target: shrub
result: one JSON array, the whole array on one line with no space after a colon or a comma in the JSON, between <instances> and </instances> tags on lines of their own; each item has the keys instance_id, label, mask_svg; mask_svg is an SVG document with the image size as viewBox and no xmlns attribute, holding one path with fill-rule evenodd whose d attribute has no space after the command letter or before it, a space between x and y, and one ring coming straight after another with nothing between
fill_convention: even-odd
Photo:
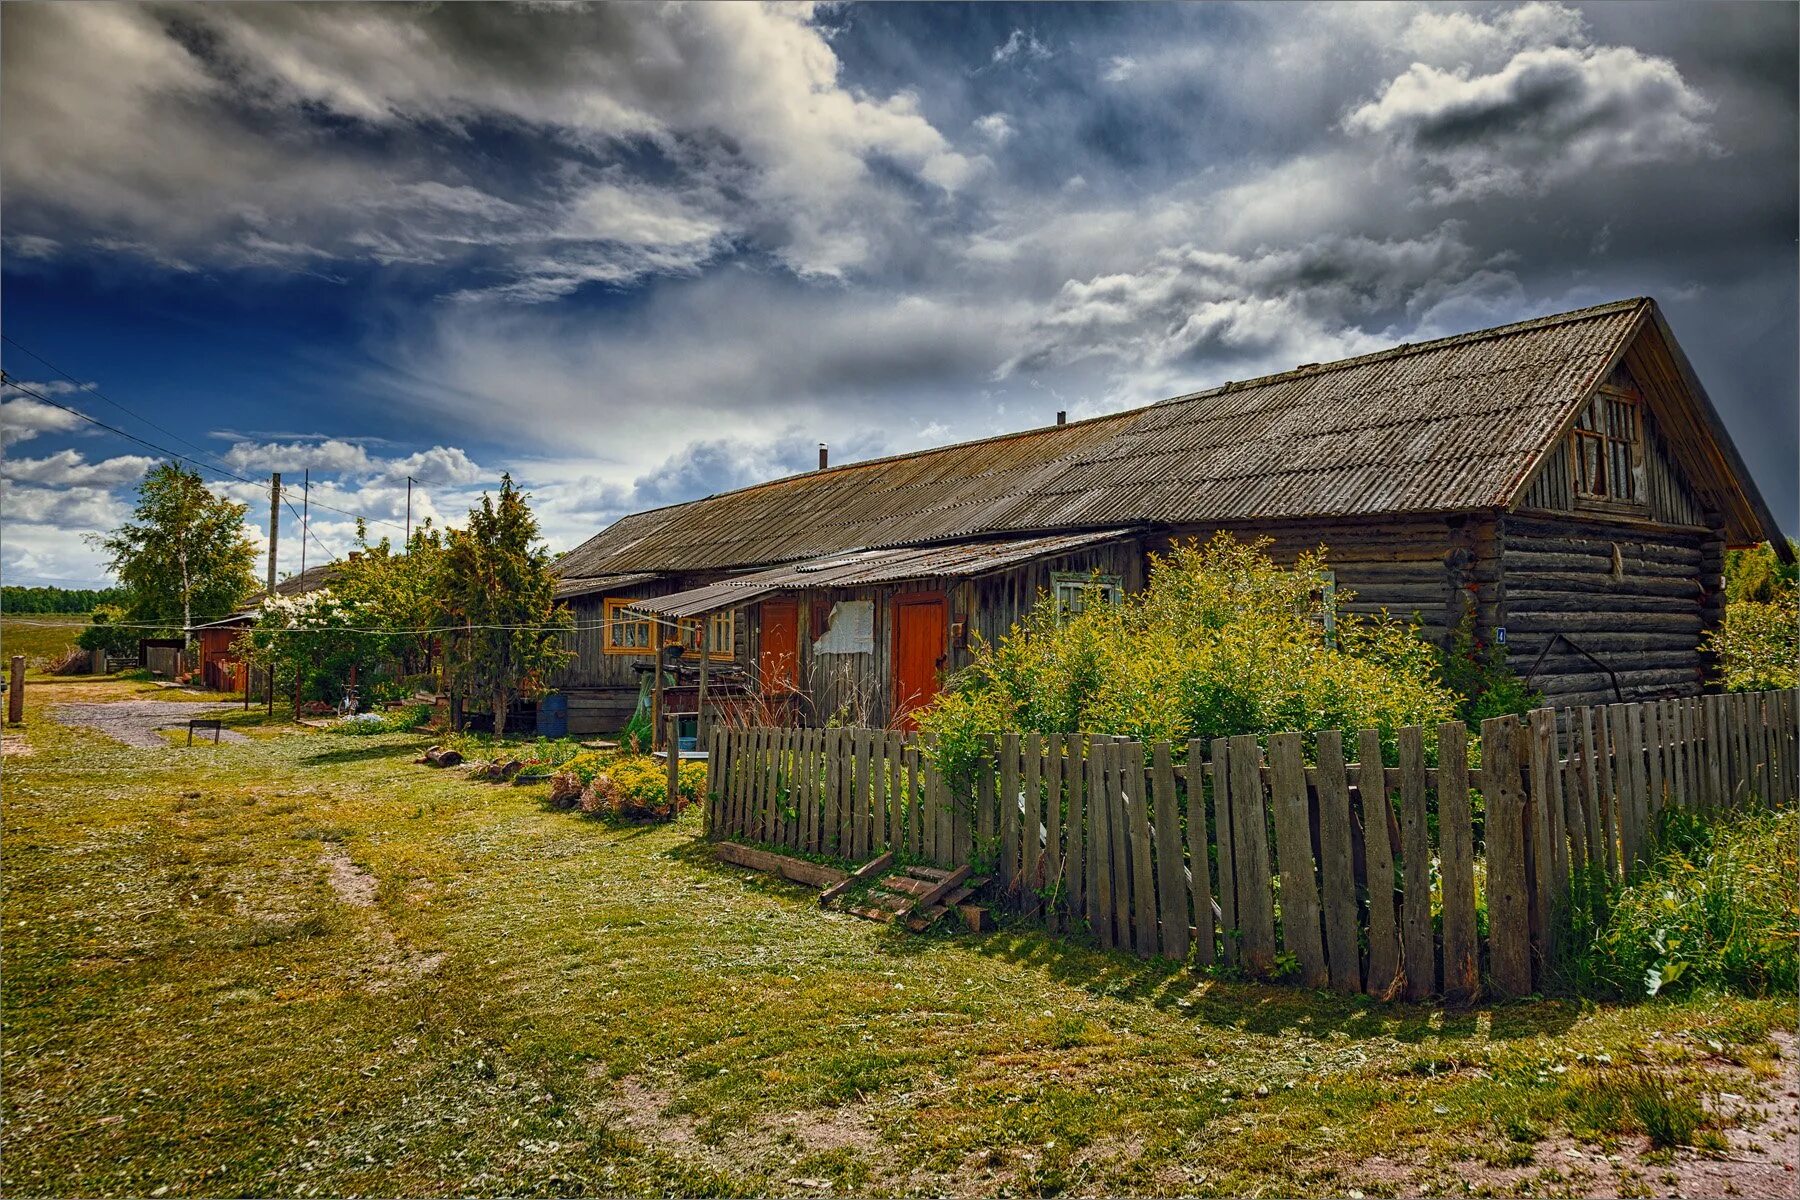
<instances>
[{"instance_id":1,"label":"shrub","mask_svg":"<svg viewBox=\"0 0 1800 1200\"><path fill-rule=\"evenodd\" d=\"M582 796L581 807L584 812L603 812L630 819L671 819L704 796L707 777L705 765L697 762L683 763L679 769L676 796L672 804L667 793L667 768L665 763L648 756L629 755L616 758L593 778Z\"/></svg>"},{"instance_id":2,"label":"shrub","mask_svg":"<svg viewBox=\"0 0 1800 1200\"><path fill-rule=\"evenodd\" d=\"M1655 860L1638 880L1618 892L1599 931L1576 930L1575 981L1581 990L1630 998L1728 988L1751 995L1793 992L1800 983L1800 884L1796 878L1800 812L1747 812L1712 822L1673 810L1665 815Z\"/></svg>"},{"instance_id":3,"label":"shrub","mask_svg":"<svg viewBox=\"0 0 1800 1200\"><path fill-rule=\"evenodd\" d=\"M1078 614L1065 614L1046 596L997 645L977 644L973 660L920 721L940 738L940 753L950 770L975 757L982 738L1006 732L1106 733L1184 745L1189 739L1286 730L1378 728L1390 749L1398 726L1435 723L1451 716L1455 700L1438 679L1437 653L1405 624L1338 612L1333 637L1327 630L1326 599L1317 584L1324 553L1303 555L1291 570L1268 558L1268 538L1246 543L1224 534L1203 545L1190 541L1152 559L1149 586L1115 604L1091 604Z\"/></svg>"},{"instance_id":4,"label":"shrub","mask_svg":"<svg viewBox=\"0 0 1800 1200\"><path fill-rule=\"evenodd\" d=\"M1505 715L1521 716L1543 704L1543 694L1528 688L1508 664L1506 648L1498 643L1484 644L1477 635L1474 610L1465 611L1440 659L1439 674L1444 686L1456 697L1456 717L1473 729L1478 729L1482 720Z\"/></svg>"},{"instance_id":5,"label":"shrub","mask_svg":"<svg viewBox=\"0 0 1800 1200\"><path fill-rule=\"evenodd\" d=\"M1773 601L1741 600L1728 603L1722 625L1707 634L1704 648L1717 656L1719 680L1730 691L1778 690L1800 686L1800 591L1788 585Z\"/></svg>"}]
</instances>

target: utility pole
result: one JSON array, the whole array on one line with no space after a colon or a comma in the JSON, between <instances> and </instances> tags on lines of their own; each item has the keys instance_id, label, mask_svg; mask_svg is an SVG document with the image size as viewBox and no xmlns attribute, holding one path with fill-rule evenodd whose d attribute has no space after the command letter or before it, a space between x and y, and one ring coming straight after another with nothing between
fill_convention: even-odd
<instances>
[{"instance_id":1,"label":"utility pole","mask_svg":"<svg viewBox=\"0 0 1800 1200\"><path fill-rule=\"evenodd\" d=\"M271 598L275 596L279 521L279 510L281 491L281 476L279 472L273 472L271 477L270 500L269 542L267 572L267 595Z\"/></svg>"},{"instance_id":2,"label":"utility pole","mask_svg":"<svg viewBox=\"0 0 1800 1200\"><path fill-rule=\"evenodd\" d=\"M300 574L304 575L306 568L306 556L309 525L310 468L305 468L303 472L303 495L302 528L301 535L302 549L300 561Z\"/></svg>"},{"instance_id":3,"label":"utility pole","mask_svg":"<svg viewBox=\"0 0 1800 1200\"><path fill-rule=\"evenodd\" d=\"M407 478L406 523L406 546L410 548L411 513L412 503L412 491L414 480L409 474Z\"/></svg>"}]
</instances>

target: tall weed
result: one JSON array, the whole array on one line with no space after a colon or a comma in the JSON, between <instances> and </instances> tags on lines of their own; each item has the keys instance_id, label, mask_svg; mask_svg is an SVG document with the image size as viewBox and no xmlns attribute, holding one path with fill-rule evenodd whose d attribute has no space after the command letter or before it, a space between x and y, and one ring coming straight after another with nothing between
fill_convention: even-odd
<instances>
[{"instance_id":1,"label":"tall weed","mask_svg":"<svg viewBox=\"0 0 1800 1200\"><path fill-rule=\"evenodd\" d=\"M1796 877L1800 844L1800 811L1748 812L1706 820L1671 809L1660 826L1655 859L1642 875L1611 898L1603 922L1576 933L1570 983L1579 992L1628 998L1728 989L1750 995L1794 992L1800 984L1800 884Z\"/></svg>"}]
</instances>

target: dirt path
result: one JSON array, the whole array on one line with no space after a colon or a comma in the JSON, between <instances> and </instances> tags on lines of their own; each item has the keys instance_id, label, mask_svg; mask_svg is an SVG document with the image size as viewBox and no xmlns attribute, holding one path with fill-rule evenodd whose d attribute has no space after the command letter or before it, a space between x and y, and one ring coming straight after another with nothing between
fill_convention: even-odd
<instances>
[{"instance_id":1,"label":"dirt path","mask_svg":"<svg viewBox=\"0 0 1800 1200\"><path fill-rule=\"evenodd\" d=\"M151 749L164 748L171 744L157 732L164 729L184 729L189 719L231 711L231 706L209 703L144 700L95 703L63 703L50 708L50 716L63 725L94 730L134 748ZM221 730L221 741L246 742L250 740L240 733ZM212 734L196 734L197 741L202 735L210 745Z\"/></svg>"}]
</instances>

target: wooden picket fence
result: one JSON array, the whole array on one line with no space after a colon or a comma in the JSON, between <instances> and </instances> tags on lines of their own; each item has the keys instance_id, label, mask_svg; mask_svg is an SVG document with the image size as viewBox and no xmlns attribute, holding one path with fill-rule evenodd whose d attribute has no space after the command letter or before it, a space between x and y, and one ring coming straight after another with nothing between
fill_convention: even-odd
<instances>
[{"instance_id":1,"label":"wooden picket fence","mask_svg":"<svg viewBox=\"0 0 1800 1200\"><path fill-rule=\"evenodd\" d=\"M886 851L942 866L970 864L994 876L1006 903L1058 927L1084 923L1101 945L1201 964L1231 963L1256 976L1290 975L1305 985L1417 999L1529 994L1547 980L1573 909L1646 863L1660 816L1670 805L1707 815L1753 802L1788 806L1800 800L1796 692L1780 691L1536 712L1482 722L1478 763L1462 723L1398 730L1389 767L1376 730L1238 736L1178 747L1102 736L1006 736L955 787L938 771L928 738L867 729L713 731L708 834L862 862ZM1488 937L1477 936L1484 901Z\"/></svg>"}]
</instances>

